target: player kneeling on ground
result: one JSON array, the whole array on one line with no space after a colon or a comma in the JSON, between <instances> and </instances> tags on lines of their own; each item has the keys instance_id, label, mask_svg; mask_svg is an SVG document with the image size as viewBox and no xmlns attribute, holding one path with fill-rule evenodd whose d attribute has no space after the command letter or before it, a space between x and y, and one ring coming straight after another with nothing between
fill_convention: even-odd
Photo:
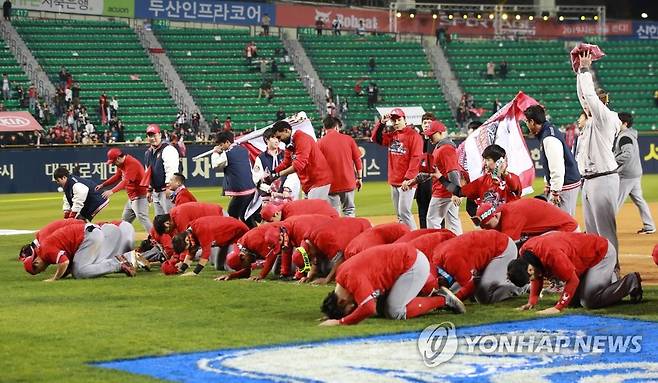
<instances>
[{"instance_id":1,"label":"player kneeling on ground","mask_svg":"<svg viewBox=\"0 0 658 383\"><path fill-rule=\"evenodd\" d=\"M199 274L208 262L212 252L212 247L217 247L219 253L215 260L217 269L223 269L228 246L234 243L246 233L249 229L246 224L239 220L231 217L217 216L207 216L195 220L191 222L189 228L173 237L172 244L174 250L178 255L186 254L179 267L180 272L185 272L184 276L193 276ZM186 271L192 263L193 258L200 246L202 251L199 261L194 271Z\"/></svg>"},{"instance_id":2,"label":"player kneeling on ground","mask_svg":"<svg viewBox=\"0 0 658 383\"><path fill-rule=\"evenodd\" d=\"M556 314L565 309L574 299L587 309L594 309L610 306L622 300L625 296L630 295L632 304L642 301L641 277L639 273L631 273L618 280L615 274L616 254L614 247L606 238L593 234L556 232L529 239L520 249L520 257L508 264L508 279L517 286L522 286L531 281L529 302L518 309L529 310L537 305L544 278L554 277L565 282L564 290L555 306L538 312L543 315Z\"/></svg>"},{"instance_id":3,"label":"player kneeling on ground","mask_svg":"<svg viewBox=\"0 0 658 383\"><path fill-rule=\"evenodd\" d=\"M276 222L285 220L290 217L298 215L313 214L319 214L334 218L339 216L338 212L332 207L330 203L325 200L317 199L305 199L287 202L282 204L269 203L264 204L261 213L262 219L267 222Z\"/></svg>"},{"instance_id":4,"label":"player kneeling on ground","mask_svg":"<svg viewBox=\"0 0 658 383\"><path fill-rule=\"evenodd\" d=\"M365 319L378 313L378 307L381 314L391 319L401 320L416 317L442 307L447 307L458 313L465 313L465 308L462 302L446 289L442 289L439 296L425 297L417 296L430 274L430 265L426 256L408 243L375 246L356 255L343 263L337 273L335 289L325 299L322 305L322 310L329 319L321 323L322 326L349 325L356 324Z\"/></svg>"}]
</instances>

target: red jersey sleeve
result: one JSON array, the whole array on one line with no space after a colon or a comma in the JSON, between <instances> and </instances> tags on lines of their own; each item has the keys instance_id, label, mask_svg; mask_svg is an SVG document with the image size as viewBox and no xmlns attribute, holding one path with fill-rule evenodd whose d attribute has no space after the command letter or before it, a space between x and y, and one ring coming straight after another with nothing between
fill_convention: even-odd
<instances>
[{"instance_id":1,"label":"red jersey sleeve","mask_svg":"<svg viewBox=\"0 0 658 383\"><path fill-rule=\"evenodd\" d=\"M523 189L519 176L513 173L507 173L509 174L505 177L505 181L507 184L508 189L509 187L509 193L514 195L519 198L522 194L522 189Z\"/></svg>"},{"instance_id":2,"label":"red jersey sleeve","mask_svg":"<svg viewBox=\"0 0 658 383\"><path fill-rule=\"evenodd\" d=\"M504 217L502 219L502 223L500 226L500 231L509 236L512 240L517 241L521 238L522 231L526 221L526 218L522 216L514 216L509 213Z\"/></svg>"},{"instance_id":3,"label":"red jersey sleeve","mask_svg":"<svg viewBox=\"0 0 658 383\"><path fill-rule=\"evenodd\" d=\"M534 306L538 303L541 290L543 286L543 278L534 278L530 283L530 290L528 303Z\"/></svg>"},{"instance_id":4,"label":"red jersey sleeve","mask_svg":"<svg viewBox=\"0 0 658 383\"><path fill-rule=\"evenodd\" d=\"M419 134L415 133L409 143L410 157L409 165L404 177L407 180L411 180L415 178L419 173L420 165L423 155L422 148L422 140Z\"/></svg>"},{"instance_id":5,"label":"red jersey sleeve","mask_svg":"<svg viewBox=\"0 0 658 383\"><path fill-rule=\"evenodd\" d=\"M106 180L102 183L101 184L102 187L106 187L114 184L121 180L122 175L122 171L121 169L117 167L117 170L115 174L111 177Z\"/></svg>"},{"instance_id":6,"label":"red jersey sleeve","mask_svg":"<svg viewBox=\"0 0 658 383\"><path fill-rule=\"evenodd\" d=\"M303 132L299 132L297 137L300 142L295 142L295 158L292 162L293 167L297 173L302 173L307 166L308 166L312 147L306 142L306 138L301 138L301 134L307 135Z\"/></svg>"},{"instance_id":7,"label":"red jersey sleeve","mask_svg":"<svg viewBox=\"0 0 658 383\"><path fill-rule=\"evenodd\" d=\"M466 184L461 187L461 196L471 199L476 200L482 196L481 189L483 181L484 175Z\"/></svg>"},{"instance_id":8,"label":"red jersey sleeve","mask_svg":"<svg viewBox=\"0 0 658 383\"><path fill-rule=\"evenodd\" d=\"M357 172L360 172L362 168L361 154L355 141L351 139L351 145L352 159L354 163L355 168Z\"/></svg>"},{"instance_id":9,"label":"red jersey sleeve","mask_svg":"<svg viewBox=\"0 0 658 383\"><path fill-rule=\"evenodd\" d=\"M248 278L251 274L251 268L246 268L239 270L229 274L229 279L231 279Z\"/></svg>"},{"instance_id":10,"label":"red jersey sleeve","mask_svg":"<svg viewBox=\"0 0 658 383\"><path fill-rule=\"evenodd\" d=\"M274 170L274 172L280 172L286 169L291 166L292 162L292 153L290 149L286 148L285 152L284 153L284 157L282 161Z\"/></svg>"},{"instance_id":11,"label":"red jersey sleeve","mask_svg":"<svg viewBox=\"0 0 658 383\"><path fill-rule=\"evenodd\" d=\"M270 250L266 256L264 264L259 276L261 279L265 279L270 271L271 271L277 257L277 254L273 253L275 252Z\"/></svg>"},{"instance_id":12,"label":"red jersey sleeve","mask_svg":"<svg viewBox=\"0 0 658 383\"><path fill-rule=\"evenodd\" d=\"M566 281L566 283L564 287L563 292L555 306L555 308L561 311L568 306L572 299L577 289L580 281L574 270L570 277Z\"/></svg>"},{"instance_id":13,"label":"red jersey sleeve","mask_svg":"<svg viewBox=\"0 0 658 383\"><path fill-rule=\"evenodd\" d=\"M389 146L391 142L393 133L387 133L381 130L385 128L381 122L382 121L378 121L375 125L372 132L371 139L374 142L383 146ZM379 135L381 135L381 139L377 139Z\"/></svg>"},{"instance_id":14,"label":"red jersey sleeve","mask_svg":"<svg viewBox=\"0 0 658 383\"><path fill-rule=\"evenodd\" d=\"M196 230L193 226L193 232L201 247L202 251L201 258L206 260L210 258L212 244L214 239L212 234L206 230Z\"/></svg>"},{"instance_id":15,"label":"red jersey sleeve","mask_svg":"<svg viewBox=\"0 0 658 383\"><path fill-rule=\"evenodd\" d=\"M440 171L447 176L448 172L459 170L458 158L457 154L456 149L449 145L446 145L446 149L442 150L436 164Z\"/></svg>"}]
</instances>

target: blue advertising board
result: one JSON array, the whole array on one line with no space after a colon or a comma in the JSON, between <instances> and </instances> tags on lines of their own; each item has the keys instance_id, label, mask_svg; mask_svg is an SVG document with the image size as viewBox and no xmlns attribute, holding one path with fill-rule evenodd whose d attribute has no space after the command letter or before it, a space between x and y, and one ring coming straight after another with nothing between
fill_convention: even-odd
<instances>
[{"instance_id":1,"label":"blue advertising board","mask_svg":"<svg viewBox=\"0 0 658 383\"><path fill-rule=\"evenodd\" d=\"M52 174L57 167L64 166L70 169L77 167L81 177L97 182L107 179L115 173L115 167L106 163L107 147L71 148L44 147L37 149L16 149L6 148L0 149L0 193L20 193L56 191L56 186L52 181ZM195 160L191 158L210 149L209 145L187 144L187 156L181 159L181 171L188 179L187 184L192 187L215 186L220 187L223 173L212 169L209 156ZM361 140L358 144L362 155L364 181L385 181L387 176L387 148ZM642 136L639 138L640 154L644 173L658 173L658 136ZM540 163L539 152L536 138L527 139L528 148L535 166L537 177L543 176L543 170ZM121 147L124 151L142 161L146 147L146 146Z\"/></svg>"},{"instance_id":2,"label":"blue advertising board","mask_svg":"<svg viewBox=\"0 0 658 383\"><path fill-rule=\"evenodd\" d=\"M633 37L642 40L654 40L658 39L658 22L642 21L633 21Z\"/></svg>"},{"instance_id":3,"label":"blue advertising board","mask_svg":"<svg viewBox=\"0 0 658 383\"><path fill-rule=\"evenodd\" d=\"M135 2L135 17L146 19L168 19L172 21L182 21L242 25L261 25L262 18L267 14L270 18L270 25L275 25L275 5L266 3L254 3L242 1L191 0L144 0Z\"/></svg>"}]
</instances>

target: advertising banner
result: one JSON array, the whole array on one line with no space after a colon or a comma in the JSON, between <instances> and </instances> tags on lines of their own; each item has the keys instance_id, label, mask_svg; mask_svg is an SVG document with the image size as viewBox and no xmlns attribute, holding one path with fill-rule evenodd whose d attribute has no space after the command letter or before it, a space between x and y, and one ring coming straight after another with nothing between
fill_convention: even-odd
<instances>
[{"instance_id":1,"label":"advertising banner","mask_svg":"<svg viewBox=\"0 0 658 383\"><path fill-rule=\"evenodd\" d=\"M387 10L346 7L318 6L278 3L276 6L276 22L278 26L287 27L315 27L316 20L319 18L323 20L325 29L331 29L331 24L336 17L341 23L343 31L355 30L359 25L359 20L363 20L365 30L370 31L389 32L389 13Z\"/></svg>"},{"instance_id":2,"label":"advertising banner","mask_svg":"<svg viewBox=\"0 0 658 383\"><path fill-rule=\"evenodd\" d=\"M133 18L135 17L135 0L105 0L104 4L103 13L104 16L118 17Z\"/></svg>"},{"instance_id":3,"label":"advertising banner","mask_svg":"<svg viewBox=\"0 0 658 383\"><path fill-rule=\"evenodd\" d=\"M642 40L653 40L658 39L658 22L648 22L638 21L633 23L633 34L635 38Z\"/></svg>"},{"instance_id":4,"label":"advertising banner","mask_svg":"<svg viewBox=\"0 0 658 383\"><path fill-rule=\"evenodd\" d=\"M271 25L276 25L275 10L275 5L266 3L253 3L241 1L186 0L140 0L135 3L135 17L145 19L168 19L174 21L182 21L242 25L260 25L263 16L269 15Z\"/></svg>"},{"instance_id":5,"label":"advertising banner","mask_svg":"<svg viewBox=\"0 0 658 383\"><path fill-rule=\"evenodd\" d=\"M104 10L104 0L13 0L12 3L13 8L41 11L95 15L102 15ZM118 2L116 0L107 0L108 3Z\"/></svg>"}]
</instances>

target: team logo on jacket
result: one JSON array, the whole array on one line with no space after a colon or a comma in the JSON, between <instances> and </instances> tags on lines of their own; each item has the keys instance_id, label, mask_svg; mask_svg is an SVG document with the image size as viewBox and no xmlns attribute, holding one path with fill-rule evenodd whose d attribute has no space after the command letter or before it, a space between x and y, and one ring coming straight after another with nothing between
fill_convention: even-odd
<instances>
[{"instance_id":1,"label":"team logo on jacket","mask_svg":"<svg viewBox=\"0 0 658 383\"><path fill-rule=\"evenodd\" d=\"M393 140L389 147L389 152L399 155L404 155L407 153L407 149L405 147L403 143L397 140Z\"/></svg>"}]
</instances>

